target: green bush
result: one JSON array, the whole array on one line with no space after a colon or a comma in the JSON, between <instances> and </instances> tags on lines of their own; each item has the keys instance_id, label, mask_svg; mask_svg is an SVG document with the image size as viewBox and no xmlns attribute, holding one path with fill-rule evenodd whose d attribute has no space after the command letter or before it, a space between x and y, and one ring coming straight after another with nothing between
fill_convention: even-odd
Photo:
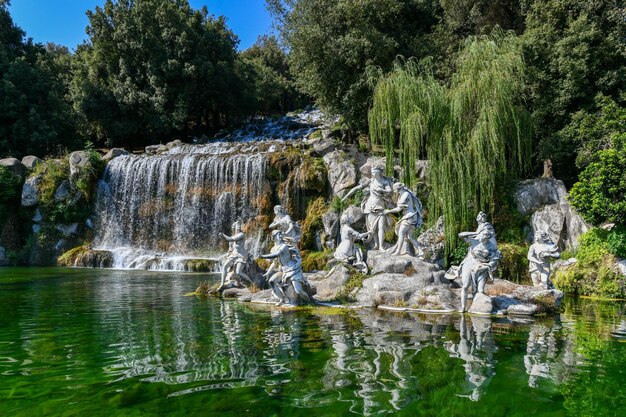
<instances>
[{"instance_id":1,"label":"green bush","mask_svg":"<svg viewBox=\"0 0 626 417\"><path fill-rule=\"evenodd\" d=\"M8 212L13 207L19 207L19 198L21 194L22 181L20 177L13 175L5 166L0 166L0 231L2 226L6 220Z\"/></svg>"},{"instance_id":2,"label":"green bush","mask_svg":"<svg viewBox=\"0 0 626 417\"><path fill-rule=\"evenodd\" d=\"M606 298L626 298L626 278L616 268L616 258L611 252L608 240L611 233L603 229L595 228L584 234L579 241L579 247L573 254L577 260L575 264L563 270L558 270L553 279L555 286L564 292L587 296Z\"/></svg>"},{"instance_id":3,"label":"green bush","mask_svg":"<svg viewBox=\"0 0 626 417\"><path fill-rule=\"evenodd\" d=\"M612 222L620 224L626 224L626 175L623 175L626 171L626 134L622 134L620 140L614 139L617 147L598 151L595 156L596 162L591 163L580 175L579 182L575 183L570 192L570 201L584 219L594 224L600 224L606 222Z\"/></svg>"},{"instance_id":4,"label":"green bush","mask_svg":"<svg viewBox=\"0 0 626 417\"><path fill-rule=\"evenodd\" d=\"M626 258L626 227L622 225L618 225L611 230L608 234L607 239L607 248L611 253L620 258Z\"/></svg>"},{"instance_id":5,"label":"green bush","mask_svg":"<svg viewBox=\"0 0 626 417\"><path fill-rule=\"evenodd\" d=\"M521 245L506 243L502 243L497 246L502 253L502 258L498 267L500 277L517 283L521 283L528 280L528 262L527 258L528 248L526 245Z\"/></svg>"},{"instance_id":6,"label":"green bush","mask_svg":"<svg viewBox=\"0 0 626 417\"><path fill-rule=\"evenodd\" d=\"M69 178L69 164L68 159L64 158L59 160L55 159L46 161L43 163L38 165L35 170L35 175L41 175L41 180L38 193L41 206L47 209L55 205L54 196L57 189L63 181Z\"/></svg>"}]
</instances>

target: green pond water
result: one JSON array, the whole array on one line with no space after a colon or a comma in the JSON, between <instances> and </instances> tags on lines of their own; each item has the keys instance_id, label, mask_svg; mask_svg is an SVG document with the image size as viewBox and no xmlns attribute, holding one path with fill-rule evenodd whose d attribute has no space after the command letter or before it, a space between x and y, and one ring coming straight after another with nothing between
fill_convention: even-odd
<instances>
[{"instance_id":1,"label":"green pond water","mask_svg":"<svg viewBox=\"0 0 626 417\"><path fill-rule=\"evenodd\" d=\"M568 299L560 315L532 320L496 319L455 315L424 315L391 313L367 309L346 311L324 308L283 311L274 308L188 295L206 275L74 269L0 269L0 416L142 416L146 415L287 416L399 415L414 416L626 416L626 319L624 303Z\"/></svg>"}]
</instances>

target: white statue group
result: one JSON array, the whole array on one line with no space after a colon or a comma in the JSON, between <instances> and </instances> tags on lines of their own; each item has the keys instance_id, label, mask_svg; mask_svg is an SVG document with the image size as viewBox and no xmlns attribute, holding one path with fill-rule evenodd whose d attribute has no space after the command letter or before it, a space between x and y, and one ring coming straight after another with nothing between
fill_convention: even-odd
<instances>
[{"instance_id":1,"label":"white statue group","mask_svg":"<svg viewBox=\"0 0 626 417\"><path fill-rule=\"evenodd\" d=\"M361 189L365 194L361 207L366 219L366 232L359 232L353 228L355 220L347 209L340 218L340 241L334 253L334 258L341 263L352 266L361 273L368 273L363 252L355 243L362 240L372 250L385 251L392 255L405 255L422 257L422 251L414 233L422 225L422 206L419 200L407 186L383 175L383 167L375 166L372 170L372 177L364 179L343 197L342 202ZM274 244L269 254L261 255L262 259L272 260L271 264L263 276L273 291L279 305L311 301L306 289L308 283L302 269L302 259L298 247L302 234L300 227L286 212L281 205L274 207L275 218L270 227ZM494 281L494 274L502 255L497 246L495 230L484 212L480 212L476 218L478 226L475 232L460 232L459 237L470 245L466 256L459 266L451 267L445 276L450 279L461 278L461 311L465 311L470 286L477 293L484 293L487 280ZM253 261L244 247L245 236L238 221L232 225L232 237L221 233L221 237L229 242L229 250L222 265L221 282L217 292L224 290L228 276L245 285L254 283L245 270ZM552 287L550 280L550 258L559 258L558 249L547 234L538 232L529 250L528 257L533 284L547 289ZM393 223L390 214L400 214L395 227L398 242L389 248L385 248L385 234Z\"/></svg>"}]
</instances>

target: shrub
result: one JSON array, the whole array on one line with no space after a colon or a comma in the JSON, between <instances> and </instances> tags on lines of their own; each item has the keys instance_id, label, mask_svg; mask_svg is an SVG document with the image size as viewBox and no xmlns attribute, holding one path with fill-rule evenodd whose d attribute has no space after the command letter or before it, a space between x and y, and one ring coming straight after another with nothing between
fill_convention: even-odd
<instances>
[{"instance_id":1,"label":"shrub","mask_svg":"<svg viewBox=\"0 0 626 417\"><path fill-rule=\"evenodd\" d=\"M596 162L592 163L580 174L579 182L575 183L570 192L570 201L584 219L594 224L600 224L604 222L612 222L626 225L626 175L626 148L623 144L626 140L626 135L622 135L621 140L616 140L616 147L598 151L595 156Z\"/></svg>"},{"instance_id":2,"label":"shrub","mask_svg":"<svg viewBox=\"0 0 626 417\"><path fill-rule=\"evenodd\" d=\"M607 249L613 254L618 257L622 258L626 258L626 227L622 225L618 225L611 230L608 234L607 239Z\"/></svg>"},{"instance_id":3,"label":"shrub","mask_svg":"<svg viewBox=\"0 0 626 417\"><path fill-rule=\"evenodd\" d=\"M610 252L608 240L611 233L603 229L592 229L581 237L578 250L573 254L578 261L566 269L557 271L553 278L554 286L567 293L604 298L626 298L626 278L616 269L616 257Z\"/></svg>"},{"instance_id":4,"label":"shrub","mask_svg":"<svg viewBox=\"0 0 626 417\"><path fill-rule=\"evenodd\" d=\"M517 283L521 283L528 280L528 261L527 259L528 247L524 245L519 245L506 243L498 244L499 249L502 253L502 258L499 264L499 273L500 277Z\"/></svg>"}]
</instances>

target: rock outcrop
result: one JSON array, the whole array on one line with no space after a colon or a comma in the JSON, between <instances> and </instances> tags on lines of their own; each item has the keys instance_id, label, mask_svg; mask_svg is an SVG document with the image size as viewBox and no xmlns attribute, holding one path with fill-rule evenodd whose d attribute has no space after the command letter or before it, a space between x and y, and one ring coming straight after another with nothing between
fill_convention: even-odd
<instances>
[{"instance_id":1,"label":"rock outcrop","mask_svg":"<svg viewBox=\"0 0 626 417\"><path fill-rule=\"evenodd\" d=\"M21 205L25 207L32 207L36 206L39 202L38 192L39 186L42 180L42 175L35 175L26 179L22 189L21 200Z\"/></svg>"},{"instance_id":2,"label":"rock outcrop","mask_svg":"<svg viewBox=\"0 0 626 417\"><path fill-rule=\"evenodd\" d=\"M345 152L336 150L324 155L323 159L328 169L328 179L334 194L339 195L343 192L348 190L357 184L357 172L354 159Z\"/></svg>"},{"instance_id":3,"label":"rock outcrop","mask_svg":"<svg viewBox=\"0 0 626 417\"><path fill-rule=\"evenodd\" d=\"M19 159L9 157L9 158L0 159L0 166L4 166L10 172L19 177L24 178L28 173L28 169Z\"/></svg>"},{"instance_id":4,"label":"rock outcrop","mask_svg":"<svg viewBox=\"0 0 626 417\"><path fill-rule=\"evenodd\" d=\"M565 186L562 181L551 178L540 178L521 182L518 186L515 195L518 212L524 215L531 215L531 241L536 231L544 231L550 234L554 242L558 244L561 249L567 249L576 247L580 236L590 228L567 201L568 194Z\"/></svg>"},{"instance_id":5,"label":"rock outcrop","mask_svg":"<svg viewBox=\"0 0 626 417\"><path fill-rule=\"evenodd\" d=\"M444 245L444 219L442 215L438 219L435 225L421 233L417 240L422 250L424 259L425 261L437 264L443 267L444 263L445 250Z\"/></svg>"},{"instance_id":6,"label":"rock outcrop","mask_svg":"<svg viewBox=\"0 0 626 417\"><path fill-rule=\"evenodd\" d=\"M31 170L42 163L43 163L43 160L37 157L32 155L27 155L29 156L24 156L21 161L27 168Z\"/></svg>"},{"instance_id":7,"label":"rock outcrop","mask_svg":"<svg viewBox=\"0 0 626 417\"><path fill-rule=\"evenodd\" d=\"M111 148L102 158L103 161L107 162L119 156L127 155L130 153L129 152L123 149L119 148Z\"/></svg>"}]
</instances>

